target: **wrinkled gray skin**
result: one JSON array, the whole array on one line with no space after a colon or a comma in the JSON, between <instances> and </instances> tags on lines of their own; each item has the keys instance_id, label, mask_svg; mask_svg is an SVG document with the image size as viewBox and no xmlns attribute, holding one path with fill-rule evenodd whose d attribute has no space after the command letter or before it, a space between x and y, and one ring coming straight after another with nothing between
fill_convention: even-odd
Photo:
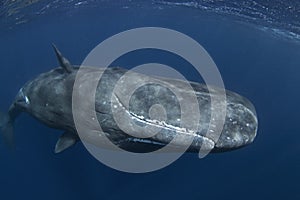
<instances>
[{"instance_id":1,"label":"wrinkled gray skin","mask_svg":"<svg viewBox=\"0 0 300 200\"><path fill-rule=\"evenodd\" d=\"M179 119L181 114L179 103L172 92L166 88L159 85L153 84L144 85L134 92L130 100L129 108L122 104L122 100L113 93L114 86L123 74L127 72L124 68L108 68L103 74L96 91L95 105L97 117L103 132L97 130L88 123L93 120L85 115L86 125L91 132L87 133L93 137L98 138L101 142L101 137L106 136L115 144L124 149L136 152L146 152L158 149L167 144L171 141L180 125ZM50 127L65 131L56 144L55 153L61 152L76 143L79 139L74 123L72 112L72 94L74 82L78 68L73 66L62 56L58 50L54 47L61 67L52 70L42 74L27 83L21 88L9 110L9 115L12 122L22 112L26 112L45 124ZM191 130L194 134L194 140L188 150L190 152L197 152L202 145L210 146L213 152L220 152L227 151L239 148L251 143L255 139L257 128L257 119L255 110L251 103L243 97L230 91L226 91L226 115L224 127L220 137L218 140L206 133L209 132L208 128L211 112L210 107L211 103L210 96L206 86L198 83L190 83L194 90L199 103L200 117L198 130ZM111 104L114 98L124 107L124 112L128 113L130 120L141 125L147 125L158 126L159 119L154 120L149 117L150 106L159 103L166 109L167 118L165 122L159 124L160 132L151 138L143 139L131 136L120 129L113 118ZM82 70L87 78L93 73L102 69L89 67ZM180 88L182 81L180 80L160 78L176 87ZM141 79L147 76L135 73L132 75L134 79ZM212 95L218 95L218 89L215 89ZM185 133L181 131L181 133L184 139ZM180 147L180 141L177 145Z\"/></svg>"}]
</instances>

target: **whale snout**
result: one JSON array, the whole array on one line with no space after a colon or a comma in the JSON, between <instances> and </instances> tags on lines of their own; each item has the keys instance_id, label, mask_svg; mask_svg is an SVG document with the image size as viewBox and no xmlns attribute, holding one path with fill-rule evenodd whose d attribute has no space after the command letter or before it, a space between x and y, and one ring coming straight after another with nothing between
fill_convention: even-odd
<instances>
[{"instance_id":1,"label":"whale snout","mask_svg":"<svg viewBox=\"0 0 300 200\"><path fill-rule=\"evenodd\" d=\"M243 147L253 142L256 136L257 132L258 124L256 112L254 107L251 102L247 99L243 97L238 95L239 98L236 97L237 94L235 94L235 100L237 99L237 101L231 101L231 97L227 103L227 107L225 123L220 137L215 146L215 151L224 151L236 149Z\"/></svg>"}]
</instances>

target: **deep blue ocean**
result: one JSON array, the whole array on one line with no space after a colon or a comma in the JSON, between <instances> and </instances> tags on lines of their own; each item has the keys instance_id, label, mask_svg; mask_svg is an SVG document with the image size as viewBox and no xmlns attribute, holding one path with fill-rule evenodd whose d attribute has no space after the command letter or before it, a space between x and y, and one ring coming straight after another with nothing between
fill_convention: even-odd
<instances>
[{"instance_id":1,"label":"deep blue ocean","mask_svg":"<svg viewBox=\"0 0 300 200\"><path fill-rule=\"evenodd\" d=\"M102 41L115 34L129 29L141 27L163 27L182 32L199 42L213 58L220 71L226 88L247 97L255 106L259 122L257 137L251 145L234 151L209 155L201 160L196 154L188 153L166 168L154 172L142 174L133 174L116 171L100 163L80 143L60 154L54 154L54 146L61 132L47 127L26 114L22 114L15 123L16 150L12 151L0 141L0 199L36 199L53 200L70 199L74 200L89 199L192 199L300 199L300 119L299 114L300 92L300 26L299 1L227 1L227 4L222 1L72 1L13 1L3 0L0 4L1 8L0 33L0 89L1 93L0 110L6 112L15 96L24 83L42 73L59 66L50 43L55 43L66 57L74 64L80 64L89 52ZM129 69L139 64L157 62L175 66L189 80L198 81L198 77L186 67L180 68L180 62L171 56L161 56L159 52L150 52L150 57L146 51L120 59L115 64Z\"/></svg>"}]
</instances>

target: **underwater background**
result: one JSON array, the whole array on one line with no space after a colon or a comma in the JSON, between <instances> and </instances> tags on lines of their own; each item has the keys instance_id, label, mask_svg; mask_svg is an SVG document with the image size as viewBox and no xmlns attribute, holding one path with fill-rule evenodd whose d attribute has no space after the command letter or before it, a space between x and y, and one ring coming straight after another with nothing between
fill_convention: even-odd
<instances>
[{"instance_id":1,"label":"underwater background","mask_svg":"<svg viewBox=\"0 0 300 200\"><path fill-rule=\"evenodd\" d=\"M60 154L53 154L54 147L61 131L50 129L26 114L22 114L15 123L16 151L11 151L0 141L0 199L7 199L136 199L300 199L300 134L300 105L300 1L290 0L223 1L219 0L177 1L126 0L122 1L94 0L79 1L75 0L21 0L1 0L0 5L0 87L1 94L0 111L7 111L15 96L24 83L42 73L57 67L57 61L50 43L55 43L66 57L74 64L80 64L89 52L102 41L119 32L138 27L163 27L182 32L199 42L209 53L219 68L226 88L247 97L255 106L259 121L258 134L253 144L235 151L210 155L200 160L196 154L187 153L171 165L158 171L144 174L130 174L114 170L102 164L89 154L81 143ZM194 72L171 56L160 55L160 52L150 52L144 51L133 54L118 60L114 64L129 69L137 65L150 62L156 62L175 66L188 80L200 82Z\"/></svg>"}]
</instances>

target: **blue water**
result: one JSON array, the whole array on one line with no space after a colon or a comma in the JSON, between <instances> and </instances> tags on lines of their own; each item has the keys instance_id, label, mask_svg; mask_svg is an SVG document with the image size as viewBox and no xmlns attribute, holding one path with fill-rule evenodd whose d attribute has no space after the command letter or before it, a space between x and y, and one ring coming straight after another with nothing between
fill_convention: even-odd
<instances>
[{"instance_id":1,"label":"blue water","mask_svg":"<svg viewBox=\"0 0 300 200\"><path fill-rule=\"evenodd\" d=\"M287 24L283 17L277 23L255 20L222 12L214 12L214 9L197 9L201 6L183 6L164 2L156 3L149 1L130 1L121 3L105 1L93 1L85 6L80 4L66 8L68 4L58 3L42 15L37 13L47 5L46 1L23 7L17 14L8 16L2 7L0 30L0 86L1 96L0 107L1 111L6 111L19 89L26 81L58 65L50 44L54 42L72 63L80 64L88 53L100 42L117 33L133 28L149 26L170 28L186 34L198 41L209 53L217 64L227 89L237 92L251 100L256 108L259 120L259 129L254 143L244 148L227 153L211 154L203 159L198 159L197 154L185 154L170 166L155 172L144 174L128 174L111 169L95 160L80 143L61 154L55 155L53 151L55 143L61 132L48 128L26 114L21 115L15 123L16 150L12 152L1 141L0 146L0 191L1 199L145 199L291 199L299 199L300 162L299 109L300 95L299 91L300 81L300 45L297 35L297 20L295 12L292 22L293 28ZM163 56L144 55L120 60L117 64L127 68L153 60L171 65L178 65L177 60L170 58L166 61ZM182 67L182 72L187 79L197 81L192 72ZM20 23L15 19L18 15L23 16L24 22ZM218 7L212 3L212 8ZM287 16L288 12L281 14Z\"/></svg>"}]
</instances>

